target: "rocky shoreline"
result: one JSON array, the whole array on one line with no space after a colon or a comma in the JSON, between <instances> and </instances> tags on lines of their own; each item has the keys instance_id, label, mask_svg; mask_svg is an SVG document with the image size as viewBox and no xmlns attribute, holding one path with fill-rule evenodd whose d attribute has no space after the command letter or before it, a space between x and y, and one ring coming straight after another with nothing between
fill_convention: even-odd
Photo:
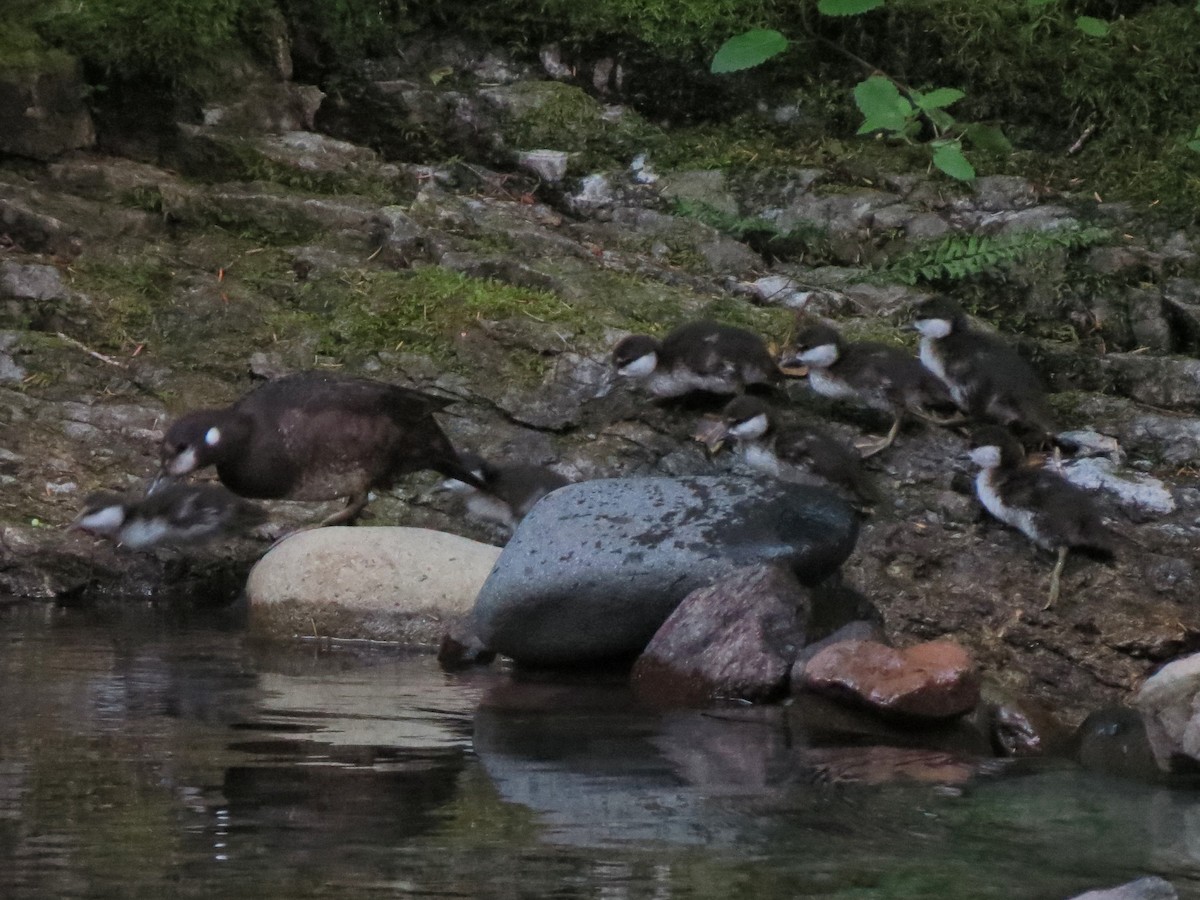
<instances>
[{"instance_id":1,"label":"rocky shoreline","mask_svg":"<svg viewBox=\"0 0 1200 900\"><path fill-rule=\"evenodd\" d=\"M697 411L652 405L611 381L606 353L621 335L707 316L749 327L781 345L798 309L834 318L850 336L905 343L911 307L934 289L953 293L1018 345L1046 380L1062 426L1101 437L1105 507L1129 539L1113 567L1069 563L1059 606L1041 610L1048 562L1020 536L982 517L967 485L961 433L913 426L869 466L889 499L863 526L843 578L872 601L897 644L950 638L967 647L987 677L1009 691L1034 696L1074 723L1103 704L1124 700L1160 664L1200 647L1200 614L1194 605L1200 526L1200 237L1119 203L1054 191L1016 176L990 176L965 189L922 173L850 172L837 166L660 170L639 146L671 138L670 130L582 90L569 76L454 41L425 40L419 63L389 60L372 81L377 100L460 155L456 161L392 162L352 140L355 121L344 100L258 72L239 97L209 107L154 142L100 122L103 148L0 161L0 594L51 601L105 597L230 599L265 546L249 541L196 556L126 553L61 531L92 488L133 489L151 473L162 427L183 409L229 402L259 378L320 366L401 382L458 399L443 421L454 442L488 457L547 463L574 480L633 475L702 475L741 471L729 457L709 458L691 438ZM374 523L427 527L494 542L497 537L417 478L371 506ZM816 398L799 379L786 389L795 411L827 419L848 440L878 426L872 417ZM312 507L279 503L274 514L283 523L310 521ZM422 73L434 63L457 74L450 84L430 84ZM601 157L622 159L617 168L588 165Z\"/></svg>"}]
</instances>

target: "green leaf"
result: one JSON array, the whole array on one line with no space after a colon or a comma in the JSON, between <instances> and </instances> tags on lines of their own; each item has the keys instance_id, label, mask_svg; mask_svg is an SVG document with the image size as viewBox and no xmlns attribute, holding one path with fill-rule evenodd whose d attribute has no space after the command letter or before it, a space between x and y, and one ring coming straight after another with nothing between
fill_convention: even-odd
<instances>
[{"instance_id":1,"label":"green leaf","mask_svg":"<svg viewBox=\"0 0 1200 900\"><path fill-rule=\"evenodd\" d=\"M830 16L843 16L858 15L884 5L884 0L819 0L818 9L822 14Z\"/></svg>"},{"instance_id":2,"label":"green leaf","mask_svg":"<svg viewBox=\"0 0 1200 900\"><path fill-rule=\"evenodd\" d=\"M855 101L865 120L858 133L880 129L902 132L914 113L911 103L901 96L897 87L890 79L882 76L873 76L857 84L854 90Z\"/></svg>"},{"instance_id":3,"label":"green leaf","mask_svg":"<svg viewBox=\"0 0 1200 900\"><path fill-rule=\"evenodd\" d=\"M985 152L1001 155L1008 155L1012 153L1013 149L1012 145L999 127L979 124L970 124L965 129L964 133L971 146Z\"/></svg>"},{"instance_id":4,"label":"green leaf","mask_svg":"<svg viewBox=\"0 0 1200 900\"><path fill-rule=\"evenodd\" d=\"M913 100L916 106L925 111L940 109L950 105L965 96L964 91L948 88L939 88L926 93L913 92Z\"/></svg>"},{"instance_id":5,"label":"green leaf","mask_svg":"<svg viewBox=\"0 0 1200 900\"><path fill-rule=\"evenodd\" d=\"M1074 22L1078 30L1091 37L1105 37L1109 34L1110 26L1106 21L1094 17L1086 16L1078 16Z\"/></svg>"},{"instance_id":6,"label":"green leaf","mask_svg":"<svg viewBox=\"0 0 1200 900\"><path fill-rule=\"evenodd\" d=\"M1192 140L1187 142L1186 142L1185 146L1189 149L1196 152L1200 153L1200 140Z\"/></svg>"},{"instance_id":7,"label":"green leaf","mask_svg":"<svg viewBox=\"0 0 1200 900\"><path fill-rule=\"evenodd\" d=\"M1026 6L1028 10L1033 11L1057 2L1057 0L1026 0Z\"/></svg>"},{"instance_id":8,"label":"green leaf","mask_svg":"<svg viewBox=\"0 0 1200 900\"><path fill-rule=\"evenodd\" d=\"M960 146L956 143L949 143L940 146L934 151L932 159L934 166L949 176L961 181L969 181L974 179L976 175L975 169L963 154Z\"/></svg>"},{"instance_id":9,"label":"green leaf","mask_svg":"<svg viewBox=\"0 0 1200 900\"><path fill-rule=\"evenodd\" d=\"M780 31L770 29L756 29L735 36L725 41L715 54L709 70L715 74L734 72L757 66L787 49L788 41Z\"/></svg>"},{"instance_id":10,"label":"green leaf","mask_svg":"<svg viewBox=\"0 0 1200 900\"><path fill-rule=\"evenodd\" d=\"M955 119L945 111L940 109L928 110L926 114L935 127L939 129L939 133L943 133L955 125Z\"/></svg>"}]
</instances>

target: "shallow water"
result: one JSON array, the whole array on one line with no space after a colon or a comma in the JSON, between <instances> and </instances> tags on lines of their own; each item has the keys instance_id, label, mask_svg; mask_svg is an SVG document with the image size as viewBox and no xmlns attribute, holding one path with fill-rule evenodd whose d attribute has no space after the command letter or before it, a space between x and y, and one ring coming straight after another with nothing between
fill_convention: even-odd
<instances>
[{"instance_id":1,"label":"shallow water","mask_svg":"<svg viewBox=\"0 0 1200 900\"><path fill-rule=\"evenodd\" d=\"M160 610L141 604L84 610L0 603L0 898L323 897L783 898L1057 898L1155 873L1171 879L1182 897L1200 897L1200 795L1102 779L1066 765L1004 766L967 778L972 763L953 755L917 754L908 779L870 784L898 760L862 746L835 748L774 711L656 712L638 706L620 684L520 681L501 671L443 674L431 657L256 647L223 615Z\"/></svg>"}]
</instances>

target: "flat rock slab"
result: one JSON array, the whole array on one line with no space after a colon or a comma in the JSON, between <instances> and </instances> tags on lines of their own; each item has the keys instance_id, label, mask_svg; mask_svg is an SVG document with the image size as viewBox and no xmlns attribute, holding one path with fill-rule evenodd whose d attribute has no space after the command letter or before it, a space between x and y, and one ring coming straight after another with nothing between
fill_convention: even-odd
<instances>
[{"instance_id":1,"label":"flat rock slab","mask_svg":"<svg viewBox=\"0 0 1200 900\"><path fill-rule=\"evenodd\" d=\"M828 490L774 480L723 476L699 476L676 478L627 478L589 481L563 487L544 498L519 526L476 599L474 629L485 645L522 663L547 666L590 662L639 653L685 595L742 566L774 561L793 571L803 584L813 585L834 572L851 553L858 533L854 510Z\"/></svg>"},{"instance_id":2,"label":"flat rock slab","mask_svg":"<svg viewBox=\"0 0 1200 900\"><path fill-rule=\"evenodd\" d=\"M247 584L250 633L260 637L285 640L301 635L326 637L383 640L412 645L438 645L445 633L464 625L474 599L500 552L499 548L443 532L413 527L323 527L295 534L271 549L250 572Z\"/></svg>"}]
</instances>

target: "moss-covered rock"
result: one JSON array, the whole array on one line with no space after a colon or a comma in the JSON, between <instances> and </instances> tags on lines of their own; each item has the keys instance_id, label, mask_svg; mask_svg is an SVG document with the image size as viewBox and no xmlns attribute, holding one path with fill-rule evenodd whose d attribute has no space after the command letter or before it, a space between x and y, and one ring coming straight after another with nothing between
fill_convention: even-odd
<instances>
[{"instance_id":1,"label":"moss-covered rock","mask_svg":"<svg viewBox=\"0 0 1200 900\"><path fill-rule=\"evenodd\" d=\"M31 59L23 59L17 66L0 58L0 152L44 161L53 159L68 151L91 146L95 141L95 129L89 112L84 104L85 88L77 62L58 51L48 51Z\"/></svg>"}]
</instances>

